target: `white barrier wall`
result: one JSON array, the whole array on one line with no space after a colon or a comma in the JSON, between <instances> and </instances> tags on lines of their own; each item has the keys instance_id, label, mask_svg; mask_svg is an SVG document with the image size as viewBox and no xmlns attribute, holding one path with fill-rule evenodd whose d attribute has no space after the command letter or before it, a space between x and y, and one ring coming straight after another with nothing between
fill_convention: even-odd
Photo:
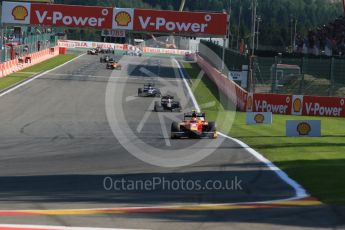
<instances>
[{"instance_id":1,"label":"white barrier wall","mask_svg":"<svg viewBox=\"0 0 345 230\"><path fill-rule=\"evenodd\" d=\"M98 47L104 49L113 49L126 51L130 50L134 51L139 50L139 48L135 46L127 44L110 43L98 42L85 41L69 40L59 40L58 42L58 46L62 47L71 48L83 48L87 49L98 48ZM158 54L165 54L180 55L184 55L192 52L189 50L169 49L159 48L147 47L143 47L141 51L145 53Z\"/></svg>"}]
</instances>

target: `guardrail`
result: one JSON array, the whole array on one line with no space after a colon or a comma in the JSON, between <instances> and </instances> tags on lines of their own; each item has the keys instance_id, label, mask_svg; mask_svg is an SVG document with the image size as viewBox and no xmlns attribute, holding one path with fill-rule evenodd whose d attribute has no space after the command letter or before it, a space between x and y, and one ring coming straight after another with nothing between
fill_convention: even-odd
<instances>
[{"instance_id":1,"label":"guardrail","mask_svg":"<svg viewBox=\"0 0 345 230\"><path fill-rule=\"evenodd\" d=\"M246 111L246 107L247 97L248 92L246 91L234 82L230 80L213 66L205 60L205 59L198 55L196 55L197 62L200 67L206 74L210 79L211 81L215 83L218 88L227 98L231 100L231 102L235 104L238 111Z\"/></svg>"},{"instance_id":2,"label":"guardrail","mask_svg":"<svg viewBox=\"0 0 345 230\"><path fill-rule=\"evenodd\" d=\"M0 78L4 77L13 73L41 62L51 58L55 56L59 55L59 48L57 47L52 47L41 51L29 54L22 57L17 58L0 64Z\"/></svg>"}]
</instances>

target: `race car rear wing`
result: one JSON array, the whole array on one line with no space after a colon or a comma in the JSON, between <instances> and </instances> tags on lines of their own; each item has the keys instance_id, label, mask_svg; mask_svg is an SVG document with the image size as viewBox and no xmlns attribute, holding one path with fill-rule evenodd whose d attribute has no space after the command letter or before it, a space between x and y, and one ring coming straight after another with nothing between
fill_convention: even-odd
<instances>
[{"instance_id":1,"label":"race car rear wing","mask_svg":"<svg viewBox=\"0 0 345 230\"><path fill-rule=\"evenodd\" d=\"M186 121L186 118L191 118L196 116L198 118L205 118L206 116L207 115L203 112L204 113L194 113L194 115L192 111L191 113L186 113L185 112L184 117Z\"/></svg>"},{"instance_id":2,"label":"race car rear wing","mask_svg":"<svg viewBox=\"0 0 345 230\"><path fill-rule=\"evenodd\" d=\"M144 84L144 88L154 87L156 85L153 83L146 83L148 84Z\"/></svg>"}]
</instances>

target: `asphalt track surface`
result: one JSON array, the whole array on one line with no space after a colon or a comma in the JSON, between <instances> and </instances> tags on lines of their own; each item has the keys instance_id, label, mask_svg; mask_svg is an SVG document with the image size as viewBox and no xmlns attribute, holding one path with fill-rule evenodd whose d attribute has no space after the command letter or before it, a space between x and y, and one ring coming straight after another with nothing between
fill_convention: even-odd
<instances>
[{"instance_id":1,"label":"asphalt track surface","mask_svg":"<svg viewBox=\"0 0 345 230\"><path fill-rule=\"evenodd\" d=\"M164 116L152 112L152 102L158 99L136 97L137 89L145 83L154 81L157 87L179 99L186 110L192 109L193 105L179 75L177 67L170 58L119 57L123 67L121 71L105 70L105 64L99 63L99 57L85 55L68 64L48 73L0 98L1 111L0 116L0 210L25 210L74 209L128 207L158 207L166 205L191 205L266 201L286 199L295 196L295 190L257 159L236 143L226 138L221 137L217 140L170 140L168 134L172 120L182 118L182 114ZM96 227L150 229L268 229L329 228L344 225L344 218L326 206L226 210L208 210L141 213L82 215L62 215L14 216L0 215L0 223ZM171 181L184 179L194 181L199 180L202 185L210 180L225 183L230 180L241 180L241 189L189 189L166 189L161 185L150 191L144 189L126 190L104 189L105 177L114 180L151 181L155 178ZM154 159L164 159L168 162L195 154L207 148L212 149L212 154L198 162L180 167L159 167L143 161L129 153L126 145L134 145L141 149L148 145L163 151L151 152ZM128 127L131 132L123 131L114 135L108 122L106 106L109 87L115 87L114 96L110 101L115 109L114 115L124 115L117 117L118 127ZM214 143L219 146L212 148Z\"/></svg>"}]
</instances>

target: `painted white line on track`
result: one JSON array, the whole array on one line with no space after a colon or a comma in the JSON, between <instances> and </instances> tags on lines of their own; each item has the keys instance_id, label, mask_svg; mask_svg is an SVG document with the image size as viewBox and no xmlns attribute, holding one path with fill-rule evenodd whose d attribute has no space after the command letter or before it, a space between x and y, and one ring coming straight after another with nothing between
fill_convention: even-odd
<instances>
[{"instance_id":1,"label":"painted white line on track","mask_svg":"<svg viewBox=\"0 0 345 230\"><path fill-rule=\"evenodd\" d=\"M301 199L299 198L304 198L309 196L306 192L304 188L302 186L292 179L283 171L279 168L277 166L262 155L240 140L228 136L224 134L219 132L219 136L220 135L237 143L238 144L247 151L260 161L264 163L268 168L274 172L284 181L292 187L294 188L296 194L296 198Z\"/></svg>"},{"instance_id":2,"label":"painted white line on track","mask_svg":"<svg viewBox=\"0 0 345 230\"><path fill-rule=\"evenodd\" d=\"M0 97L4 96L23 86L27 84L44 75L50 73L50 72L62 67L83 56L86 54L82 54L56 67L52 69L46 71L36 76L25 81L20 84L16 85L15 87L11 88L0 94Z\"/></svg>"},{"instance_id":3,"label":"painted white line on track","mask_svg":"<svg viewBox=\"0 0 345 230\"><path fill-rule=\"evenodd\" d=\"M190 87L188 83L181 67L178 61L174 58L173 59L177 66L179 70L180 75L188 91L190 97L196 110L198 111L196 112L201 112L201 110L197 102L196 98L195 98L191 88Z\"/></svg>"},{"instance_id":4,"label":"painted white line on track","mask_svg":"<svg viewBox=\"0 0 345 230\"><path fill-rule=\"evenodd\" d=\"M257 159L263 163L271 170L281 179L295 190L295 196L290 198L284 200L291 200L305 198L310 196L302 186L292 179L283 171L270 161L262 155L243 142L235 138L230 137L222 133L219 133L219 135L223 136L223 137L233 141L238 144ZM181 77L183 80L190 96L196 109L200 112L200 108L188 83L181 67L178 61L175 58L173 59L177 65L181 75Z\"/></svg>"},{"instance_id":5,"label":"painted white line on track","mask_svg":"<svg viewBox=\"0 0 345 230\"><path fill-rule=\"evenodd\" d=\"M10 229L13 230L17 229L24 230L24 229L31 230L39 229L40 230L141 230L139 229L133 229L115 228L99 228L81 227L73 227L55 226L37 225L23 225L1 224L0 226L0 230Z\"/></svg>"}]
</instances>

